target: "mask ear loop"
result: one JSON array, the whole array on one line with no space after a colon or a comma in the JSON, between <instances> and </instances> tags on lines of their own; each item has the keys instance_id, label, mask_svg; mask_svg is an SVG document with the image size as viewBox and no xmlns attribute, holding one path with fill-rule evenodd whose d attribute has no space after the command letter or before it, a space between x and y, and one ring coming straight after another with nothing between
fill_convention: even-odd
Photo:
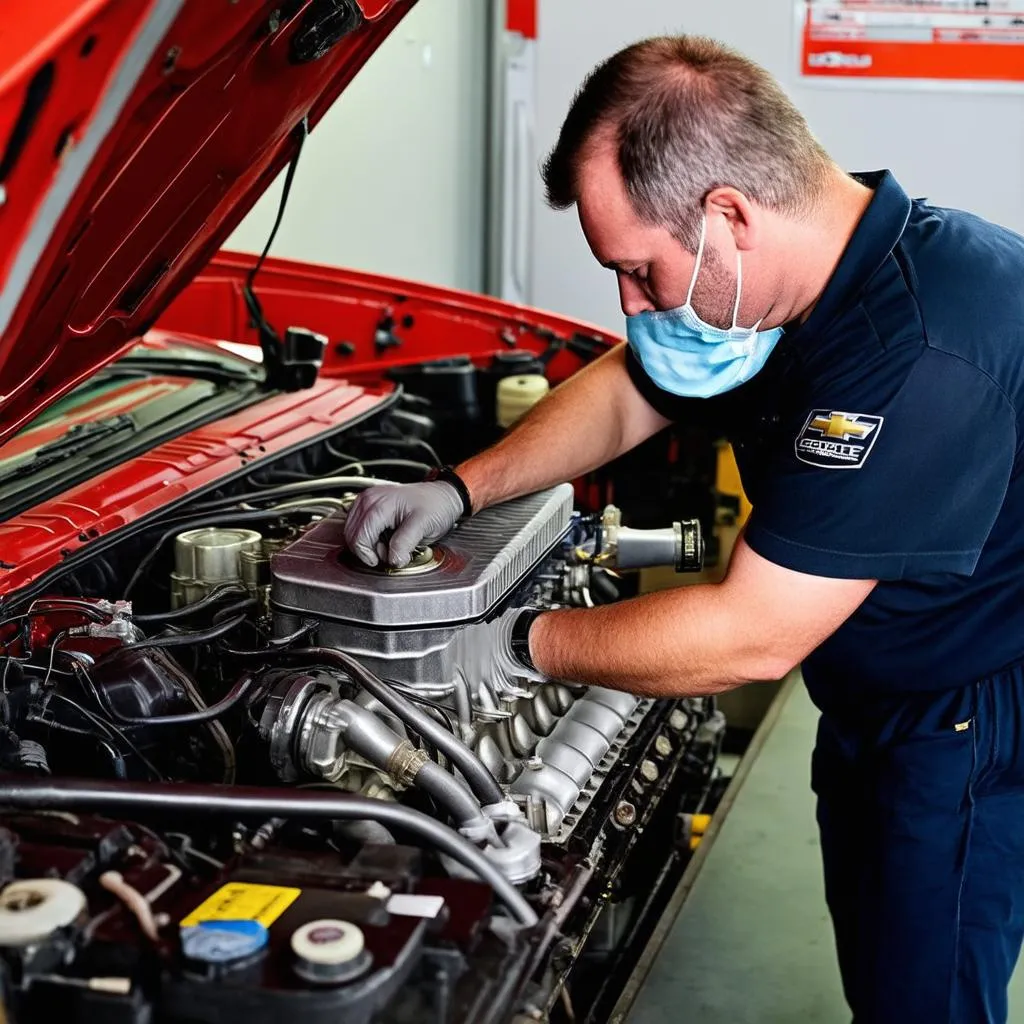
<instances>
[{"instance_id":1,"label":"mask ear loop","mask_svg":"<svg viewBox=\"0 0 1024 1024\"><path fill-rule=\"evenodd\" d=\"M701 266L705 247L707 222L706 214L703 214L699 244L697 252L695 265L686 299L686 306L691 306L692 297Z\"/></svg>"},{"instance_id":2,"label":"mask ear loop","mask_svg":"<svg viewBox=\"0 0 1024 1024\"><path fill-rule=\"evenodd\" d=\"M737 250L737 290L732 323L732 330L739 329L738 320L738 316L740 307L742 291L742 254ZM755 324L753 330L758 326Z\"/></svg>"}]
</instances>

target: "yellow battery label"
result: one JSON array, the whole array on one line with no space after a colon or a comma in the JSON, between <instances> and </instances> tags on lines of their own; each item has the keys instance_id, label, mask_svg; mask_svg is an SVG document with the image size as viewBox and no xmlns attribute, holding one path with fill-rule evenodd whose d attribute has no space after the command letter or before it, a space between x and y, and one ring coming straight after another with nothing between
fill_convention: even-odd
<instances>
[{"instance_id":1,"label":"yellow battery label","mask_svg":"<svg viewBox=\"0 0 1024 1024\"><path fill-rule=\"evenodd\" d=\"M204 921L231 920L252 920L268 927L283 914L301 893L301 889L239 882L225 884L180 922L181 927L190 927Z\"/></svg>"}]
</instances>

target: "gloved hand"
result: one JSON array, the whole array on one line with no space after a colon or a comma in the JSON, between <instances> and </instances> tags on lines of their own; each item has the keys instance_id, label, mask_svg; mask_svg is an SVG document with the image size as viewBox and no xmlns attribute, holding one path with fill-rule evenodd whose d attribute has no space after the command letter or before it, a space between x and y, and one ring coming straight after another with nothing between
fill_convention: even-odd
<instances>
[{"instance_id":1,"label":"gloved hand","mask_svg":"<svg viewBox=\"0 0 1024 1024\"><path fill-rule=\"evenodd\" d=\"M347 546L365 564L375 567L380 561L399 569L408 564L415 549L425 543L432 543L449 533L465 512L461 497L455 487L442 481L376 486L365 491L357 499L348 513L344 534Z\"/></svg>"},{"instance_id":2,"label":"gloved hand","mask_svg":"<svg viewBox=\"0 0 1024 1024\"><path fill-rule=\"evenodd\" d=\"M453 659L457 669L474 689L483 685L496 697L522 690L521 680L525 679L534 682L543 682L548 679L543 673L525 666L513 653L511 643L513 629L519 617L529 610L517 607L506 612L493 621L469 625L460 630L454 641Z\"/></svg>"}]
</instances>

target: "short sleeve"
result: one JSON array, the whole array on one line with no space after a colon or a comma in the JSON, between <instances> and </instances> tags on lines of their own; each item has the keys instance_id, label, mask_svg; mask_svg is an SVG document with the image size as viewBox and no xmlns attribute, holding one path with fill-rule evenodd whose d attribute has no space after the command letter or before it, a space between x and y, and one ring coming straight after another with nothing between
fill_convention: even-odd
<instances>
[{"instance_id":1,"label":"short sleeve","mask_svg":"<svg viewBox=\"0 0 1024 1024\"><path fill-rule=\"evenodd\" d=\"M826 577L898 580L944 573L971 575L1003 504L1016 456L1016 413L1004 391L981 370L955 355L926 348L890 401L876 409L864 397L871 389L863 389L854 408L837 408L833 396L827 407L806 409L773 457L744 536L751 548L767 560L796 571Z\"/></svg>"},{"instance_id":2,"label":"short sleeve","mask_svg":"<svg viewBox=\"0 0 1024 1024\"><path fill-rule=\"evenodd\" d=\"M641 395L655 411L670 420L677 421L684 418L687 407L692 405L694 400L679 397L657 386L644 369L631 348L627 344L626 367L631 381Z\"/></svg>"}]
</instances>

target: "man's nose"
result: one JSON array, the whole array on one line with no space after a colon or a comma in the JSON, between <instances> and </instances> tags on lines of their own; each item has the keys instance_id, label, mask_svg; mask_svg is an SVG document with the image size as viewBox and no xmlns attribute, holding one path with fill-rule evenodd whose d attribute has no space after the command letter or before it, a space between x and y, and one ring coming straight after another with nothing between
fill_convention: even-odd
<instances>
[{"instance_id":1,"label":"man's nose","mask_svg":"<svg viewBox=\"0 0 1024 1024\"><path fill-rule=\"evenodd\" d=\"M620 303L623 313L627 316L632 316L647 311L651 311L656 308L642 287L628 274L618 273L618 284L620 295Z\"/></svg>"}]
</instances>

